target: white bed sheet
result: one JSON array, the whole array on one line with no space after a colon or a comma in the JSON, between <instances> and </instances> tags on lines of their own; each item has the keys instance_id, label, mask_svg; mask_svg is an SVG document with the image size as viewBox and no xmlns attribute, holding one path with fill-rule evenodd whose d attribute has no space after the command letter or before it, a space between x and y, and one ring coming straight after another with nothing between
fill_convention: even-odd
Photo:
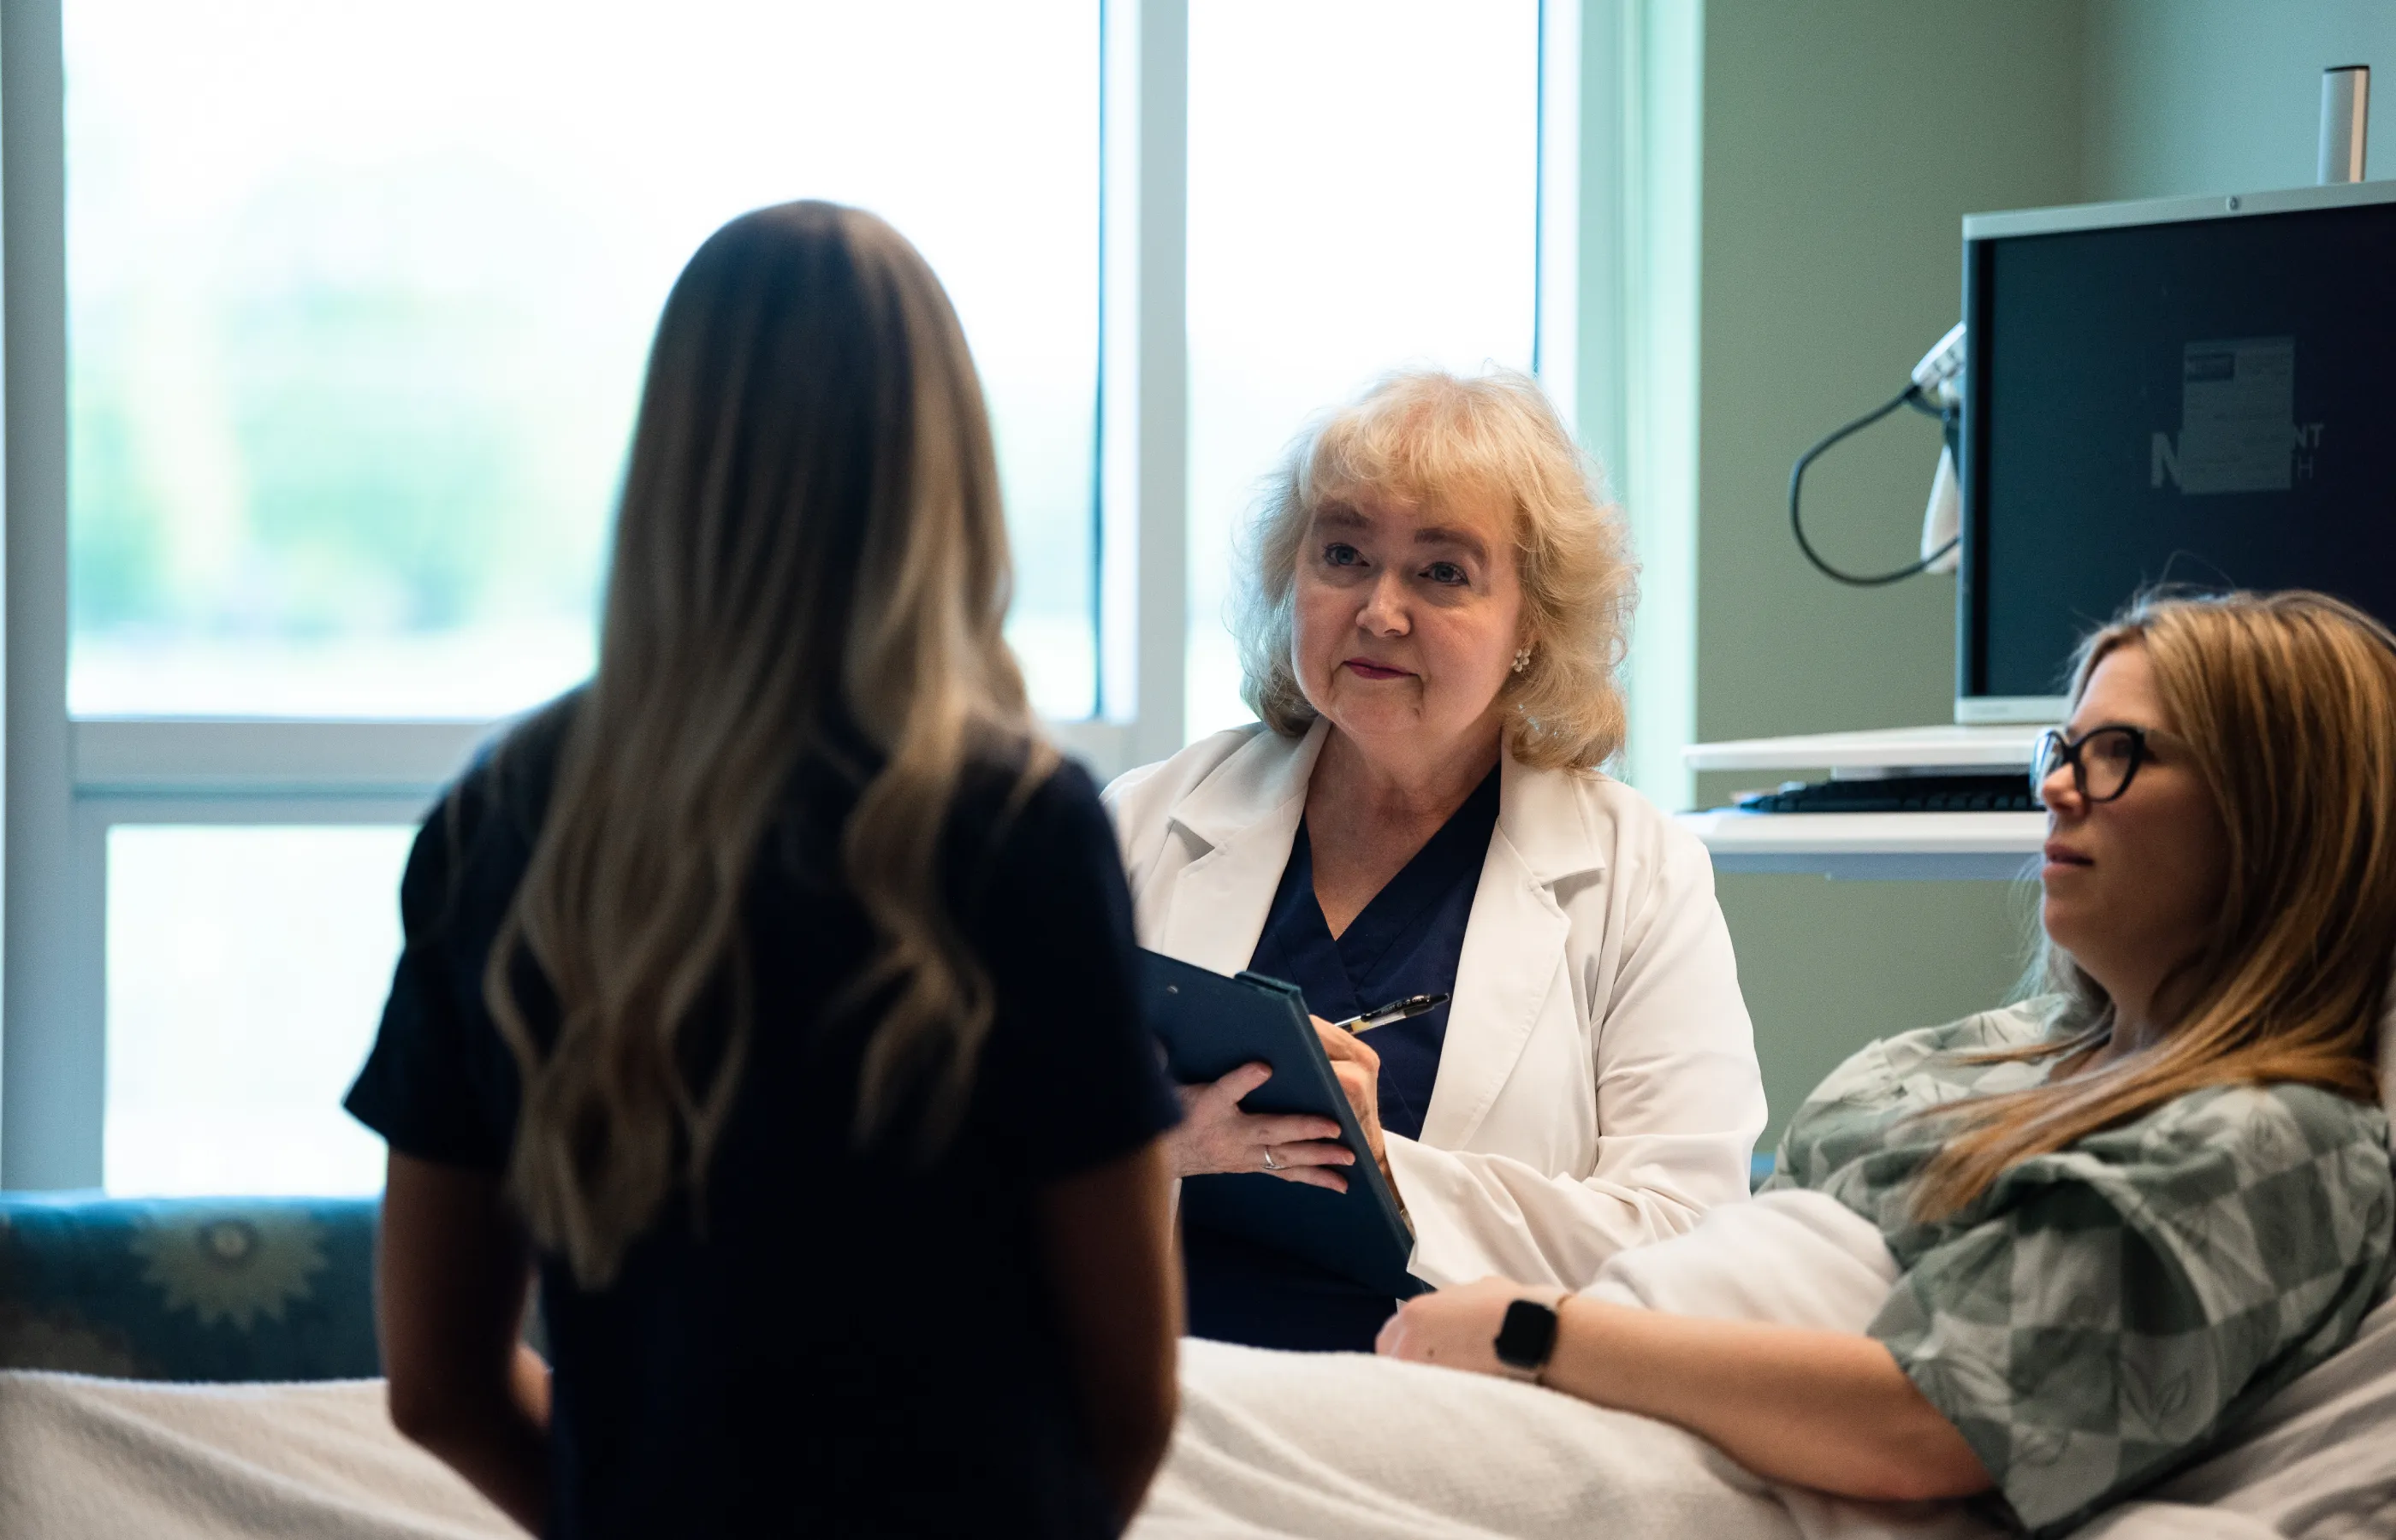
<instances>
[{"instance_id":1,"label":"white bed sheet","mask_svg":"<svg viewBox=\"0 0 2396 1540\"><path fill-rule=\"evenodd\" d=\"M1183 1357L1183 1422L1134 1540L1591 1540L1612 1535L1685 1534L1713 1540L1991 1540L2003 1532L1961 1505L1889 1506L1844 1501L1753 1479L1701 1440L1662 1423L1593 1407L1534 1387L1355 1356L1289 1355L1193 1342ZM2396 1304L2382 1304L2347 1350L2282 1391L2214 1455L2082 1531L2084 1539L2349 1540L2396 1536ZM1884 1298L1896 1268L1872 1227L1821 1194L1785 1191L1714 1212L1692 1234L1619 1256L1591 1293L1673 1312L1859 1331Z\"/></svg>"},{"instance_id":2,"label":"white bed sheet","mask_svg":"<svg viewBox=\"0 0 2396 1540\"><path fill-rule=\"evenodd\" d=\"M2150 1492L2153 1504L2189 1505L2226 1520L2233 1516L2250 1520L2263 1533L2309 1540L2389 1540L2396 1535L2396 1295L2381 1300L2347 1348L2283 1390L2244 1424L2229 1445ZM2127 1540L2123 1527L2143 1505L2133 1505L2082 1530L2081 1540Z\"/></svg>"},{"instance_id":3,"label":"white bed sheet","mask_svg":"<svg viewBox=\"0 0 2396 1540\"><path fill-rule=\"evenodd\" d=\"M1857 1505L1771 1487L1679 1429L1516 1384L1364 1357L1280 1354L1194 1342L1184 1345L1184 1423L1134 1540L1258 1540L1270 1535L1337 1540L1585 1540L1613 1534L1717 1540L1982 1540L1997 1532L1954 1507ZM339 1535L368 1540L481 1540L520 1533L455 1476L391 1428L379 1382L229 1386L169 1385L0 1371L0 1535L11 1540L74 1540L133 1535L228 1540ZM2083 1530L2078 1540L2383 1540L2396 1535L2396 1299L2375 1309L2354 1344L2269 1401L2228 1446ZM1617 1297L1689 1309L1704 1288L1718 1312L1812 1319L1866 1309L1886 1283L1837 1204L1798 1193L1738 1206L1699 1231L1750 1259L1743 1270L1708 1269L1702 1247L1654 1247L1607 1286ZM1806 1229L1835 1238L1830 1261L1802 1276L1777 1262Z\"/></svg>"},{"instance_id":4,"label":"white bed sheet","mask_svg":"<svg viewBox=\"0 0 2396 1540\"><path fill-rule=\"evenodd\" d=\"M522 1540L523 1533L446 1467L400 1437L389 1421L381 1381L235 1385L177 1385L10 1370L0 1374L0 1535L9 1540Z\"/></svg>"}]
</instances>

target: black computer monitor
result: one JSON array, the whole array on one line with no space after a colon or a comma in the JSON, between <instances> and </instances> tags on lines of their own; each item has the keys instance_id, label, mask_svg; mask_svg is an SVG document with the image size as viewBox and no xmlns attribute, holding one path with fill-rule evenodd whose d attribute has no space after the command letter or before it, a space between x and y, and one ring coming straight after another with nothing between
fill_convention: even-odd
<instances>
[{"instance_id":1,"label":"black computer monitor","mask_svg":"<svg viewBox=\"0 0 2396 1540\"><path fill-rule=\"evenodd\" d=\"M2396 181L2216 198L2178 199L1969 217L1963 223L1967 368L1961 441L1962 520L1958 722L2053 721L2061 716L2065 665L2078 638L2147 585L2322 589L2396 623Z\"/></svg>"}]
</instances>

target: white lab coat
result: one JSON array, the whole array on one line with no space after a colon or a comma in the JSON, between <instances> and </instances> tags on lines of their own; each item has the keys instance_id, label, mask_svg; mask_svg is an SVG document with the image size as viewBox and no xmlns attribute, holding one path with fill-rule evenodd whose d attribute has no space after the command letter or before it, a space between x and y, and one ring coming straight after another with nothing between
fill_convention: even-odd
<instances>
[{"instance_id":1,"label":"white lab coat","mask_svg":"<svg viewBox=\"0 0 2396 1540\"><path fill-rule=\"evenodd\" d=\"M1461 949L1449 1024L1420 1139L1387 1136L1388 1160L1417 1234L1410 1271L1437 1287L1497 1273L1527 1282L1580 1288L1615 1252L1688 1230L1709 1206L1746 1197L1751 1150L1767 1113L1732 949L1703 846L1637 793L1603 775L1526 769L1509 755L1502 765L1499 811ZM1220 733L1117 779L1104 792L1125 855L1141 944L1224 975L1247 967L1289 855L1326 725L1318 721L1301 739L1285 738L1259 725Z\"/></svg>"}]
</instances>

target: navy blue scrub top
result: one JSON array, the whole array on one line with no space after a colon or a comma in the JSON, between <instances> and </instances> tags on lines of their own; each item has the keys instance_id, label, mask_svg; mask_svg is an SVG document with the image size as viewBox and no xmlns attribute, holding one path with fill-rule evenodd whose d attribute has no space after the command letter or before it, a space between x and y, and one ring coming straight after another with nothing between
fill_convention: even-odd
<instances>
[{"instance_id":1,"label":"navy blue scrub top","mask_svg":"<svg viewBox=\"0 0 2396 1540\"><path fill-rule=\"evenodd\" d=\"M1452 992L1474 896L1498 814L1500 774L1494 768L1466 802L1335 939L1315 896L1309 830L1303 820L1248 968L1298 985L1311 1013L1335 1022L1418 993ZM1368 1351L1395 1302L1290 1255L1189 1223L1183 1232L1191 1335L1287 1349ZM1451 1006L1444 1004L1421 1016L1378 1029L1367 1039L1380 1056L1379 1111L1386 1132L1418 1137L1435 1081Z\"/></svg>"}]
</instances>

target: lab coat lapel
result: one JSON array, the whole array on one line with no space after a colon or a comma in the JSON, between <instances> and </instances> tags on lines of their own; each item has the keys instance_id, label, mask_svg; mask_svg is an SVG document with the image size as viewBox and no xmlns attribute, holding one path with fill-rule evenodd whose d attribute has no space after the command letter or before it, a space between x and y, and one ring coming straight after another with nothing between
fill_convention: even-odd
<instances>
[{"instance_id":1,"label":"lab coat lapel","mask_svg":"<svg viewBox=\"0 0 2396 1540\"><path fill-rule=\"evenodd\" d=\"M1450 1019L1420 1140L1438 1148L1460 1149L1472 1137L1511 1073L1552 991L1567 988L1566 945L1571 923L1552 891L1559 881L1604 867L1603 856L1586 822L1569 772L1525 770L1509 755L1503 765L1499 818L1485 857L1459 960Z\"/></svg>"},{"instance_id":2,"label":"lab coat lapel","mask_svg":"<svg viewBox=\"0 0 2396 1540\"><path fill-rule=\"evenodd\" d=\"M1267 730L1235 753L1170 810L1169 819L1208 847L1180 871L1154 949L1224 975L1247 968L1288 858L1311 777L1327 727L1319 719L1303 737L1293 741Z\"/></svg>"}]
</instances>

